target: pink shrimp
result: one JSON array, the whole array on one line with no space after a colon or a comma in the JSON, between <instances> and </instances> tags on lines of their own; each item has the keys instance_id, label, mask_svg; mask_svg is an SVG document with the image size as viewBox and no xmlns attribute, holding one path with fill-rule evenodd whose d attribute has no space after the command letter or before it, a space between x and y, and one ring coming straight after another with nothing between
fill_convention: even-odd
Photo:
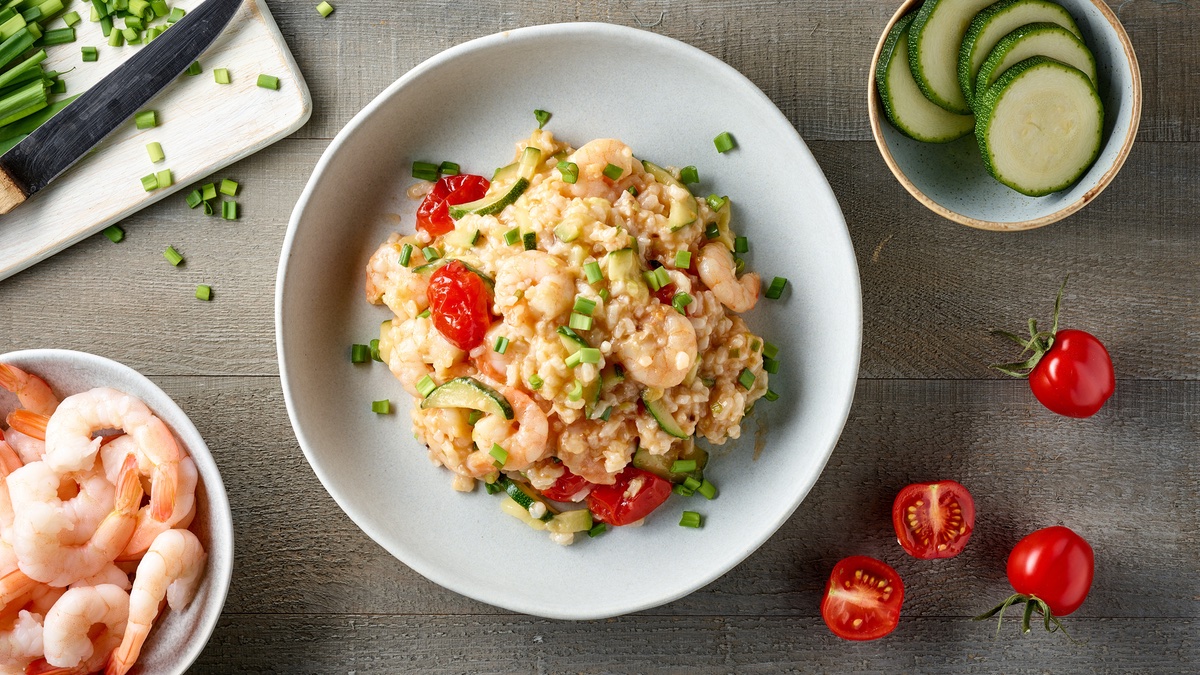
<instances>
[{"instance_id":1,"label":"pink shrimp","mask_svg":"<svg viewBox=\"0 0 1200 675\"><path fill-rule=\"evenodd\" d=\"M0 386L16 395L22 407L36 413L48 416L52 414L59 404L59 400L54 394L50 386L41 378L26 372L10 364L0 363Z\"/></svg>"}]
</instances>

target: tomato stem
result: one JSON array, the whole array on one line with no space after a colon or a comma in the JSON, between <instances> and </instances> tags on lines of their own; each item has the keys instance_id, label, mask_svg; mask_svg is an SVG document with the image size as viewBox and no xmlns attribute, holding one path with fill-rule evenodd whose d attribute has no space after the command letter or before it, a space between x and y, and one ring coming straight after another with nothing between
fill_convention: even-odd
<instances>
[{"instance_id":1,"label":"tomato stem","mask_svg":"<svg viewBox=\"0 0 1200 675\"><path fill-rule=\"evenodd\" d=\"M997 636L1002 630L1004 611L1012 605L1021 604L1025 605L1021 623L1021 630L1024 635L1031 631L1031 620L1035 610L1043 616L1045 629L1049 634L1060 630L1073 644L1085 644L1074 639L1066 630L1059 618L1054 616L1048 605L1037 596L1015 593L987 612L973 618L972 621L982 621L998 615L997 630Z\"/></svg>"},{"instance_id":2,"label":"tomato stem","mask_svg":"<svg viewBox=\"0 0 1200 675\"><path fill-rule=\"evenodd\" d=\"M1020 357L1030 354L1026 360L1011 363L993 364L989 367L1016 378L1027 378L1043 357L1053 345L1055 336L1058 330L1062 296L1069 277L1068 273L1061 284L1056 297L1052 318L1052 328L1048 331L1038 331L1037 320L1032 318L1028 319L1028 329L1031 337L1027 340L1009 331L993 330L990 334L1011 340L1023 348Z\"/></svg>"}]
</instances>

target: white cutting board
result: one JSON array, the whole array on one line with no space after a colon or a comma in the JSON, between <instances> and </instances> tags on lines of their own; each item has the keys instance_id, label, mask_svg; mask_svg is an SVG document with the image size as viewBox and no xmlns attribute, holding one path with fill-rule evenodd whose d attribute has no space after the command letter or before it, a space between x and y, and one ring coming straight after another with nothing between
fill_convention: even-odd
<instances>
[{"instance_id":1,"label":"white cutting board","mask_svg":"<svg viewBox=\"0 0 1200 675\"><path fill-rule=\"evenodd\" d=\"M222 35L199 58L204 72L195 76L183 75L144 107L158 112L159 127L138 131L132 119L97 146L96 150L22 205L0 217L0 280L48 257L229 164L247 156L292 133L309 119L313 107L307 86L264 0L246 0ZM78 0L68 5L84 19L76 25L77 42L48 47L44 70L72 71L63 76L70 96L84 91L127 60L140 46L110 47L98 24L89 21L90 3ZM170 187L145 193L140 177L169 167L176 182ZM144 146L159 141L167 159L153 165ZM259 73L277 76L281 83L278 91L257 87ZM97 46L99 61L84 63L81 57L81 46ZM216 84L213 73L216 67L230 70L232 84ZM199 5L201 0L178 0L172 5L188 10ZM49 28L64 27L62 19L54 19Z\"/></svg>"}]
</instances>

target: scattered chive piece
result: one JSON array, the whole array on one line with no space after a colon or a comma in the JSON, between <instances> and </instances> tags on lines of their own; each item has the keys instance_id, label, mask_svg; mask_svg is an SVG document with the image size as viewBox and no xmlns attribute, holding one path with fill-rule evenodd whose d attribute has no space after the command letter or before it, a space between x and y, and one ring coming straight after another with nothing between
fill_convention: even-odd
<instances>
[{"instance_id":1,"label":"scattered chive piece","mask_svg":"<svg viewBox=\"0 0 1200 675\"><path fill-rule=\"evenodd\" d=\"M226 220L234 220L238 219L238 204L233 201L222 201L222 217Z\"/></svg>"},{"instance_id":2,"label":"scattered chive piece","mask_svg":"<svg viewBox=\"0 0 1200 675\"><path fill-rule=\"evenodd\" d=\"M590 261L583 266L583 271L585 272L586 278L589 284L593 284L601 280L603 276L598 263L595 261Z\"/></svg>"},{"instance_id":3,"label":"scattered chive piece","mask_svg":"<svg viewBox=\"0 0 1200 675\"><path fill-rule=\"evenodd\" d=\"M408 267L410 263L413 247L410 243L405 243L401 250L399 258L399 263L404 267Z\"/></svg>"},{"instance_id":4,"label":"scattered chive piece","mask_svg":"<svg viewBox=\"0 0 1200 675\"><path fill-rule=\"evenodd\" d=\"M366 363L369 359L369 346L362 344L352 344L351 349L351 359L352 363Z\"/></svg>"},{"instance_id":5,"label":"scattered chive piece","mask_svg":"<svg viewBox=\"0 0 1200 675\"><path fill-rule=\"evenodd\" d=\"M173 175L170 169L165 169L155 174L158 188L165 188L173 185Z\"/></svg>"},{"instance_id":6,"label":"scattered chive piece","mask_svg":"<svg viewBox=\"0 0 1200 675\"><path fill-rule=\"evenodd\" d=\"M628 187L626 191L631 194L631 195L636 197L638 194L636 187L632 186L632 185Z\"/></svg>"},{"instance_id":7,"label":"scattered chive piece","mask_svg":"<svg viewBox=\"0 0 1200 675\"><path fill-rule=\"evenodd\" d=\"M503 354L505 353L509 344L508 338L504 336L501 336L496 339L494 346L494 350L496 353Z\"/></svg>"},{"instance_id":8,"label":"scattered chive piece","mask_svg":"<svg viewBox=\"0 0 1200 675\"><path fill-rule=\"evenodd\" d=\"M705 231L705 235L707 239L717 239L720 235L719 227L716 222L712 222L707 225Z\"/></svg>"},{"instance_id":9,"label":"scattered chive piece","mask_svg":"<svg viewBox=\"0 0 1200 675\"><path fill-rule=\"evenodd\" d=\"M499 493L504 489L499 486L498 482L486 483L483 485L487 494L492 495Z\"/></svg>"},{"instance_id":10,"label":"scattered chive piece","mask_svg":"<svg viewBox=\"0 0 1200 675\"><path fill-rule=\"evenodd\" d=\"M571 388L568 393L568 400L572 401L572 402L581 400L583 391L582 385L577 378L576 380L574 380Z\"/></svg>"},{"instance_id":11,"label":"scattered chive piece","mask_svg":"<svg viewBox=\"0 0 1200 675\"><path fill-rule=\"evenodd\" d=\"M717 211L722 209L728 201L728 197L719 196L714 193L705 198L708 204L712 210Z\"/></svg>"},{"instance_id":12,"label":"scattered chive piece","mask_svg":"<svg viewBox=\"0 0 1200 675\"><path fill-rule=\"evenodd\" d=\"M429 318L431 315L431 310L428 308L423 311L416 316L419 318Z\"/></svg>"},{"instance_id":13,"label":"scattered chive piece","mask_svg":"<svg viewBox=\"0 0 1200 675\"><path fill-rule=\"evenodd\" d=\"M767 401L772 402L779 398L778 394L772 390L768 389L764 396Z\"/></svg>"},{"instance_id":14,"label":"scattered chive piece","mask_svg":"<svg viewBox=\"0 0 1200 675\"><path fill-rule=\"evenodd\" d=\"M525 250L535 250L537 247L537 237L535 232L529 232L522 235L523 245Z\"/></svg>"},{"instance_id":15,"label":"scattered chive piece","mask_svg":"<svg viewBox=\"0 0 1200 675\"><path fill-rule=\"evenodd\" d=\"M137 129L145 129L157 127L157 115L155 110L148 110L140 112L135 115L135 125Z\"/></svg>"},{"instance_id":16,"label":"scattered chive piece","mask_svg":"<svg viewBox=\"0 0 1200 675\"><path fill-rule=\"evenodd\" d=\"M557 167L562 177L563 182L570 184L576 183L578 178L578 165L575 163L563 160L558 162Z\"/></svg>"},{"instance_id":17,"label":"scattered chive piece","mask_svg":"<svg viewBox=\"0 0 1200 675\"><path fill-rule=\"evenodd\" d=\"M592 315L596 305L596 302L583 296L577 296L575 300L573 311L588 316Z\"/></svg>"},{"instance_id":18,"label":"scattered chive piece","mask_svg":"<svg viewBox=\"0 0 1200 675\"><path fill-rule=\"evenodd\" d=\"M716 489L715 485L706 479L704 479L700 487L695 490L709 500L715 499L716 495Z\"/></svg>"},{"instance_id":19,"label":"scattered chive piece","mask_svg":"<svg viewBox=\"0 0 1200 675\"><path fill-rule=\"evenodd\" d=\"M427 397L437 386L433 380L429 375L425 375L417 382L416 387L422 398Z\"/></svg>"},{"instance_id":20,"label":"scattered chive piece","mask_svg":"<svg viewBox=\"0 0 1200 675\"><path fill-rule=\"evenodd\" d=\"M725 153L737 146L732 136L729 132L723 132L714 139L714 145L719 153Z\"/></svg>"},{"instance_id":21,"label":"scattered chive piece","mask_svg":"<svg viewBox=\"0 0 1200 675\"><path fill-rule=\"evenodd\" d=\"M601 358L601 353L598 348L584 347L576 353L580 355L581 362L587 364L598 364Z\"/></svg>"},{"instance_id":22,"label":"scattered chive piece","mask_svg":"<svg viewBox=\"0 0 1200 675\"><path fill-rule=\"evenodd\" d=\"M777 374L779 369L780 362L778 360L767 357L763 358L763 370L770 374Z\"/></svg>"},{"instance_id":23,"label":"scattered chive piece","mask_svg":"<svg viewBox=\"0 0 1200 675\"><path fill-rule=\"evenodd\" d=\"M761 346L761 342L757 339L753 339L750 345L751 352L758 352Z\"/></svg>"},{"instance_id":24,"label":"scattered chive piece","mask_svg":"<svg viewBox=\"0 0 1200 675\"><path fill-rule=\"evenodd\" d=\"M738 383L744 388L748 390L752 387L756 379L753 373L747 368L743 368L738 377Z\"/></svg>"},{"instance_id":25,"label":"scattered chive piece","mask_svg":"<svg viewBox=\"0 0 1200 675\"><path fill-rule=\"evenodd\" d=\"M734 251L737 253L747 253L749 250L748 239L744 236L737 236L734 241Z\"/></svg>"},{"instance_id":26,"label":"scattered chive piece","mask_svg":"<svg viewBox=\"0 0 1200 675\"><path fill-rule=\"evenodd\" d=\"M764 341L763 348L763 352L764 356L773 359L777 357L779 348L775 345L768 341Z\"/></svg>"},{"instance_id":27,"label":"scattered chive piece","mask_svg":"<svg viewBox=\"0 0 1200 675\"><path fill-rule=\"evenodd\" d=\"M780 277L774 277L770 285L766 291L765 296L770 299L779 299L781 296L788 282L786 278Z\"/></svg>"},{"instance_id":28,"label":"scattered chive piece","mask_svg":"<svg viewBox=\"0 0 1200 675\"><path fill-rule=\"evenodd\" d=\"M328 2L322 1L316 7L316 11L323 17L328 17L334 11L334 7Z\"/></svg>"},{"instance_id":29,"label":"scattered chive piece","mask_svg":"<svg viewBox=\"0 0 1200 675\"><path fill-rule=\"evenodd\" d=\"M220 184L219 191L222 194L229 196L236 196L239 189L239 184L235 181L228 179L223 179Z\"/></svg>"},{"instance_id":30,"label":"scattered chive piece","mask_svg":"<svg viewBox=\"0 0 1200 675\"><path fill-rule=\"evenodd\" d=\"M131 45L140 44L142 43L142 39L140 31L132 28L125 28L121 31L127 43Z\"/></svg>"},{"instance_id":31,"label":"scattered chive piece","mask_svg":"<svg viewBox=\"0 0 1200 675\"><path fill-rule=\"evenodd\" d=\"M212 295L212 287L202 284L196 287L195 296L198 299L204 301L211 301Z\"/></svg>"},{"instance_id":32,"label":"scattered chive piece","mask_svg":"<svg viewBox=\"0 0 1200 675\"><path fill-rule=\"evenodd\" d=\"M729 358L735 360L740 358L740 349L736 348L729 349Z\"/></svg>"},{"instance_id":33,"label":"scattered chive piece","mask_svg":"<svg viewBox=\"0 0 1200 675\"><path fill-rule=\"evenodd\" d=\"M603 535L607 530L607 526L604 522L600 522L593 526L588 532L588 537L594 538Z\"/></svg>"},{"instance_id":34,"label":"scattered chive piece","mask_svg":"<svg viewBox=\"0 0 1200 675\"><path fill-rule=\"evenodd\" d=\"M102 233L114 243L117 243L123 240L124 236L124 231L118 226L114 225L106 228Z\"/></svg>"},{"instance_id":35,"label":"scattered chive piece","mask_svg":"<svg viewBox=\"0 0 1200 675\"><path fill-rule=\"evenodd\" d=\"M566 367L570 368L574 368L580 364L582 360L582 356L579 351L577 351L566 357L565 362Z\"/></svg>"},{"instance_id":36,"label":"scattered chive piece","mask_svg":"<svg viewBox=\"0 0 1200 675\"><path fill-rule=\"evenodd\" d=\"M613 406L609 405L599 417L602 420L606 422L609 420L611 413L613 409Z\"/></svg>"},{"instance_id":37,"label":"scattered chive piece","mask_svg":"<svg viewBox=\"0 0 1200 675\"><path fill-rule=\"evenodd\" d=\"M535 109L534 113L535 117L539 124L539 129L543 128L553 115L545 110Z\"/></svg>"},{"instance_id":38,"label":"scattered chive piece","mask_svg":"<svg viewBox=\"0 0 1200 675\"><path fill-rule=\"evenodd\" d=\"M674 493L684 497L691 497L695 492L681 484L677 484L673 488Z\"/></svg>"},{"instance_id":39,"label":"scattered chive piece","mask_svg":"<svg viewBox=\"0 0 1200 675\"><path fill-rule=\"evenodd\" d=\"M414 161L412 165L412 170L411 174L413 178L430 181L437 181L439 168L438 165L429 162L419 161Z\"/></svg>"},{"instance_id":40,"label":"scattered chive piece","mask_svg":"<svg viewBox=\"0 0 1200 675\"><path fill-rule=\"evenodd\" d=\"M673 473L689 473L696 470L697 466L696 460L675 460L670 471Z\"/></svg>"},{"instance_id":41,"label":"scattered chive piece","mask_svg":"<svg viewBox=\"0 0 1200 675\"><path fill-rule=\"evenodd\" d=\"M530 388L535 391L540 389L545 381L538 375L534 373L529 379Z\"/></svg>"},{"instance_id":42,"label":"scattered chive piece","mask_svg":"<svg viewBox=\"0 0 1200 675\"><path fill-rule=\"evenodd\" d=\"M182 19L186 15L186 11L181 8L176 7L172 8L167 18L167 22L173 23L177 22Z\"/></svg>"},{"instance_id":43,"label":"scattered chive piece","mask_svg":"<svg viewBox=\"0 0 1200 675\"><path fill-rule=\"evenodd\" d=\"M693 491L697 489L702 485L701 481L691 476L687 476L682 485L688 489Z\"/></svg>"},{"instance_id":44,"label":"scattered chive piece","mask_svg":"<svg viewBox=\"0 0 1200 675\"><path fill-rule=\"evenodd\" d=\"M672 307L682 314L685 314L685 308L693 302L693 297L689 294L685 292L675 293L672 299Z\"/></svg>"},{"instance_id":45,"label":"scattered chive piece","mask_svg":"<svg viewBox=\"0 0 1200 675\"><path fill-rule=\"evenodd\" d=\"M679 181L685 184L690 184L699 182L698 169L694 166L686 166L680 170Z\"/></svg>"},{"instance_id":46,"label":"scattered chive piece","mask_svg":"<svg viewBox=\"0 0 1200 675\"><path fill-rule=\"evenodd\" d=\"M372 412L379 414L390 414L391 411L390 400L384 399L385 400L373 401L371 407Z\"/></svg>"},{"instance_id":47,"label":"scattered chive piece","mask_svg":"<svg viewBox=\"0 0 1200 675\"><path fill-rule=\"evenodd\" d=\"M203 201L203 210L204 214L210 216L214 215L214 210L211 201Z\"/></svg>"},{"instance_id":48,"label":"scattered chive piece","mask_svg":"<svg viewBox=\"0 0 1200 675\"><path fill-rule=\"evenodd\" d=\"M476 246L481 236L481 232L477 229L475 230L471 240L470 241L470 246Z\"/></svg>"},{"instance_id":49,"label":"scattered chive piece","mask_svg":"<svg viewBox=\"0 0 1200 675\"><path fill-rule=\"evenodd\" d=\"M379 349L379 339L373 339L369 342L370 356L373 361L383 362Z\"/></svg>"},{"instance_id":50,"label":"scattered chive piece","mask_svg":"<svg viewBox=\"0 0 1200 675\"><path fill-rule=\"evenodd\" d=\"M183 258L172 246L168 246L163 254L170 264L174 266L177 266L183 262Z\"/></svg>"},{"instance_id":51,"label":"scattered chive piece","mask_svg":"<svg viewBox=\"0 0 1200 675\"><path fill-rule=\"evenodd\" d=\"M218 68L213 70L216 84L231 84L231 77L228 69L224 68Z\"/></svg>"},{"instance_id":52,"label":"scattered chive piece","mask_svg":"<svg viewBox=\"0 0 1200 675\"><path fill-rule=\"evenodd\" d=\"M201 189L202 197L206 201L216 198L216 185L213 183L202 185Z\"/></svg>"},{"instance_id":53,"label":"scattered chive piece","mask_svg":"<svg viewBox=\"0 0 1200 675\"><path fill-rule=\"evenodd\" d=\"M199 190L194 190L186 196L186 202L189 207L193 209L200 205L203 201Z\"/></svg>"},{"instance_id":54,"label":"scattered chive piece","mask_svg":"<svg viewBox=\"0 0 1200 675\"><path fill-rule=\"evenodd\" d=\"M610 295L609 290L603 287L598 293L602 300L608 302Z\"/></svg>"},{"instance_id":55,"label":"scattered chive piece","mask_svg":"<svg viewBox=\"0 0 1200 675\"><path fill-rule=\"evenodd\" d=\"M652 291L658 291L661 287L657 275L651 270L642 273L643 278L650 287Z\"/></svg>"},{"instance_id":56,"label":"scattered chive piece","mask_svg":"<svg viewBox=\"0 0 1200 675\"><path fill-rule=\"evenodd\" d=\"M146 149L150 158L152 163L157 163L162 161L165 159L165 155L159 142L152 142L146 145Z\"/></svg>"},{"instance_id":57,"label":"scattered chive piece","mask_svg":"<svg viewBox=\"0 0 1200 675\"><path fill-rule=\"evenodd\" d=\"M422 253L427 263L435 262L440 256L438 250L430 245L422 249Z\"/></svg>"},{"instance_id":58,"label":"scattered chive piece","mask_svg":"<svg viewBox=\"0 0 1200 675\"><path fill-rule=\"evenodd\" d=\"M130 28L136 30L141 30L144 28L144 24L140 18L130 16L125 18L125 28Z\"/></svg>"},{"instance_id":59,"label":"scattered chive piece","mask_svg":"<svg viewBox=\"0 0 1200 675\"><path fill-rule=\"evenodd\" d=\"M515 228L504 233L503 238L506 245L513 245L522 238L519 229Z\"/></svg>"},{"instance_id":60,"label":"scattered chive piece","mask_svg":"<svg viewBox=\"0 0 1200 675\"><path fill-rule=\"evenodd\" d=\"M261 88L265 88L273 90L279 90L280 86L280 82L278 77L265 74L259 74L257 78L257 86Z\"/></svg>"},{"instance_id":61,"label":"scattered chive piece","mask_svg":"<svg viewBox=\"0 0 1200 675\"><path fill-rule=\"evenodd\" d=\"M75 29L68 27L59 29L49 30L44 33L42 39L42 44L47 45L64 44L76 41Z\"/></svg>"},{"instance_id":62,"label":"scattered chive piece","mask_svg":"<svg viewBox=\"0 0 1200 675\"><path fill-rule=\"evenodd\" d=\"M570 316L569 323L569 327L575 330L582 330L586 331L591 329L593 325L593 318L574 312Z\"/></svg>"},{"instance_id":63,"label":"scattered chive piece","mask_svg":"<svg viewBox=\"0 0 1200 675\"><path fill-rule=\"evenodd\" d=\"M691 252L686 250L676 252L675 261L675 267L678 269L689 269L691 262Z\"/></svg>"},{"instance_id":64,"label":"scattered chive piece","mask_svg":"<svg viewBox=\"0 0 1200 675\"><path fill-rule=\"evenodd\" d=\"M50 89L50 93L55 94L65 94L67 90L66 84L64 80L59 79L55 79Z\"/></svg>"},{"instance_id":65,"label":"scattered chive piece","mask_svg":"<svg viewBox=\"0 0 1200 675\"><path fill-rule=\"evenodd\" d=\"M608 163L603 170L603 175L614 181L618 180L623 175L624 171L618 166Z\"/></svg>"},{"instance_id":66,"label":"scattered chive piece","mask_svg":"<svg viewBox=\"0 0 1200 675\"><path fill-rule=\"evenodd\" d=\"M64 15L63 19L65 23L68 27L73 27L82 20L80 16L76 11L71 11Z\"/></svg>"},{"instance_id":67,"label":"scattered chive piece","mask_svg":"<svg viewBox=\"0 0 1200 675\"><path fill-rule=\"evenodd\" d=\"M684 511L679 524L684 527L693 528L698 528L702 527L702 518L699 513L691 511Z\"/></svg>"},{"instance_id":68,"label":"scattered chive piece","mask_svg":"<svg viewBox=\"0 0 1200 675\"><path fill-rule=\"evenodd\" d=\"M148 192L152 191L158 188L157 178L155 174L150 174L141 178L141 183L145 191Z\"/></svg>"},{"instance_id":69,"label":"scattered chive piece","mask_svg":"<svg viewBox=\"0 0 1200 675\"><path fill-rule=\"evenodd\" d=\"M185 71L187 75L192 76L199 75L202 71L202 67L199 61L194 61L189 66L187 70Z\"/></svg>"},{"instance_id":70,"label":"scattered chive piece","mask_svg":"<svg viewBox=\"0 0 1200 675\"><path fill-rule=\"evenodd\" d=\"M653 273L657 279L659 288L665 287L671 283L671 280L665 268L659 267L653 271Z\"/></svg>"},{"instance_id":71,"label":"scattered chive piece","mask_svg":"<svg viewBox=\"0 0 1200 675\"><path fill-rule=\"evenodd\" d=\"M456 163L444 161L439 166L439 171L441 175L449 176L458 175L460 172L460 166Z\"/></svg>"},{"instance_id":72,"label":"scattered chive piece","mask_svg":"<svg viewBox=\"0 0 1200 675\"><path fill-rule=\"evenodd\" d=\"M483 416L482 411L476 410L470 410L468 417L468 425L474 426Z\"/></svg>"},{"instance_id":73,"label":"scattered chive piece","mask_svg":"<svg viewBox=\"0 0 1200 675\"><path fill-rule=\"evenodd\" d=\"M160 18L168 15L169 10L166 4L165 0L152 0L151 5L155 17L159 17Z\"/></svg>"},{"instance_id":74,"label":"scattered chive piece","mask_svg":"<svg viewBox=\"0 0 1200 675\"><path fill-rule=\"evenodd\" d=\"M489 453L494 459L497 467L503 467L507 461L508 457L507 451L496 443L493 443L493 445L489 452Z\"/></svg>"},{"instance_id":75,"label":"scattered chive piece","mask_svg":"<svg viewBox=\"0 0 1200 675\"><path fill-rule=\"evenodd\" d=\"M114 47L120 47L125 43L123 32L114 30L109 33L108 38L108 45Z\"/></svg>"}]
</instances>

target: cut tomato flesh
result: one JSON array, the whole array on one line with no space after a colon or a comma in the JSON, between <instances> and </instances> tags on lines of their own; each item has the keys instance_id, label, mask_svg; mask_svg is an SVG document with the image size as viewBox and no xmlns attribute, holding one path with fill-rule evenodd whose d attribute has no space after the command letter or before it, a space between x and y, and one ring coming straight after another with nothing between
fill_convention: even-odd
<instances>
[{"instance_id":1,"label":"cut tomato flesh","mask_svg":"<svg viewBox=\"0 0 1200 675\"><path fill-rule=\"evenodd\" d=\"M965 487L955 481L945 480L929 483L912 484L902 489L894 501L892 513L894 527L898 541L908 554L921 559L947 558L955 556L963 550L973 530L975 510L972 497Z\"/></svg>"},{"instance_id":2,"label":"cut tomato flesh","mask_svg":"<svg viewBox=\"0 0 1200 675\"><path fill-rule=\"evenodd\" d=\"M889 634L897 627L904 593L903 584L894 569L879 560L864 556L852 556L839 562L831 573L821 605L822 618L836 636L851 640L873 640Z\"/></svg>"}]
</instances>

